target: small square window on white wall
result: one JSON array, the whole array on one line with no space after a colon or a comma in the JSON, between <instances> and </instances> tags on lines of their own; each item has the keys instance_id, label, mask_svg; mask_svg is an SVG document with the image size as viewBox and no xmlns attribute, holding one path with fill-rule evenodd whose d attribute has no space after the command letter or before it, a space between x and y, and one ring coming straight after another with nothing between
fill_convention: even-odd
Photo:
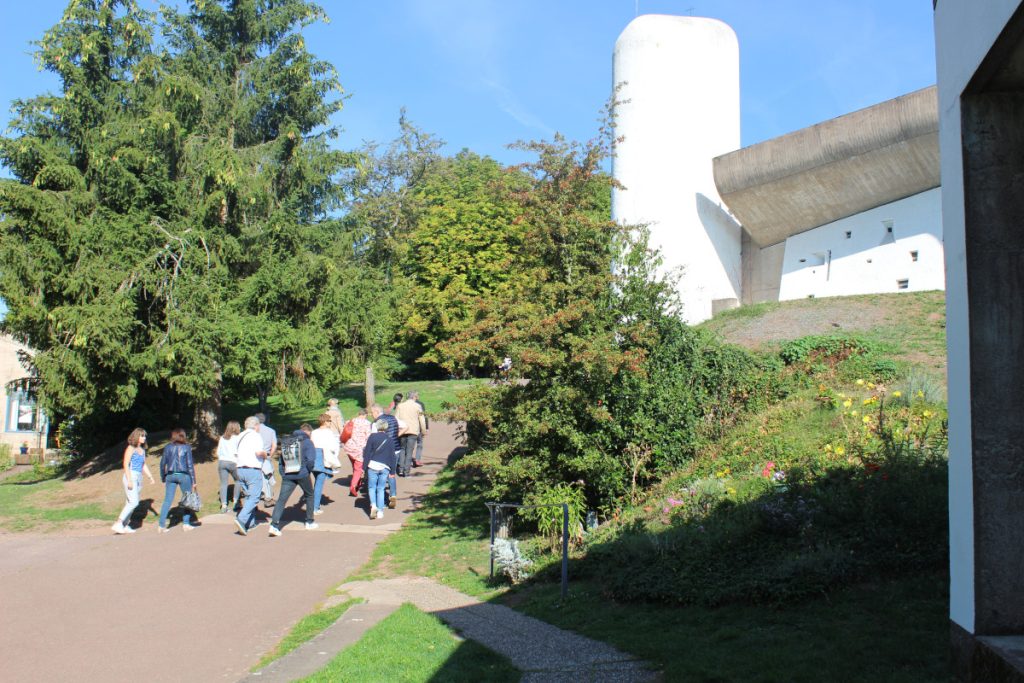
<instances>
[{"instance_id":1,"label":"small square window on white wall","mask_svg":"<svg viewBox=\"0 0 1024 683\"><path fill-rule=\"evenodd\" d=\"M897 281L897 290L905 290L909 289L909 279L901 279Z\"/></svg>"},{"instance_id":2,"label":"small square window on white wall","mask_svg":"<svg viewBox=\"0 0 1024 683\"><path fill-rule=\"evenodd\" d=\"M910 256L912 261L917 262L919 259L919 252L916 250L912 250L914 251L910 251Z\"/></svg>"}]
</instances>

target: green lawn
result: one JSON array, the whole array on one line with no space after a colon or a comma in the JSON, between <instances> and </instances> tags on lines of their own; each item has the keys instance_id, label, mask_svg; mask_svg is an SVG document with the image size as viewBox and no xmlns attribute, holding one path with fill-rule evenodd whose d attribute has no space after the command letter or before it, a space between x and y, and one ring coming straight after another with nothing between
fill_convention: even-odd
<instances>
[{"instance_id":1,"label":"green lawn","mask_svg":"<svg viewBox=\"0 0 1024 683\"><path fill-rule=\"evenodd\" d=\"M460 683L519 681L520 673L507 659L474 642L456 638L448 628L436 618L406 604L367 632L359 642L340 653L321 672L302 680L307 683L345 681L384 681L388 683L413 683L430 681Z\"/></svg>"},{"instance_id":2,"label":"green lawn","mask_svg":"<svg viewBox=\"0 0 1024 683\"><path fill-rule=\"evenodd\" d=\"M439 380L433 381L398 382L379 382L376 388L376 400L385 409L396 392L405 394L413 390L420 391L420 400L424 403L428 415L436 415L442 412L446 403L451 403L455 401L457 391L488 380ZM326 407L326 399L322 405L286 406L280 396L271 396L268 401L272 424L279 429L292 430L305 421L313 424ZM347 420L355 415L364 402L363 384L350 384L327 391L326 396L338 399L340 409ZM224 419L242 420L258 410L256 400L248 400L224 405Z\"/></svg>"},{"instance_id":3,"label":"green lawn","mask_svg":"<svg viewBox=\"0 0 1024 683\"><path fill-rule=\"evenodd\" d=\"M736 604L717 608L664 606L653 604L617 604L605 598L587 583L571 583L570 598L560 603L556 584L529 586L512 591L503 599L519 610L553 624L611 644L661 667L666 681L816 682L820 681L913 683L950 680L947 659L948 641L947 583L942 575L926 574L908 578L885 579L777 608Z\"/></svg>"},{"instance_id":4,"label":"green lawn","mask_svg":"<svg viewBox=\"0 0 1024 683\"><path fill-rule=\"evenodd\" d=\"M275 660L291 652L323 631L336 621L352 606L362 601L358 599L350 599L340 604L314 612L301 619L272 651L264 656L251 670L256 671L263 668Z\"/></svg>"},{"instance_id":5,"label":"green lawn","mask_svg":"<svg viewBox=\"0 0 1024 683\"><path fill-rule=\"evenodd\" d=\"M56 492L62 483L53 479L39 480L39 475L31 470L8 478L0 482L0 528L9 531L22 531L42 526L53 525L76 520L104 520L113 517L114 513L95 503L64 507L40 507L34 504L33 498L45 497L47 492Z\"/></svg>"}]
</instances>

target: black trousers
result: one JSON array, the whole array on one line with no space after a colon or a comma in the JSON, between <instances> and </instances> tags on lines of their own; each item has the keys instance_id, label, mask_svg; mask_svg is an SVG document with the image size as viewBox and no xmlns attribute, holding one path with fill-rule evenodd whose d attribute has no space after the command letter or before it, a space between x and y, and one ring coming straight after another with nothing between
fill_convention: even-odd
<instances>
[{"instance_id":1,"label":"black trousers","mask_svg":"<svg viewBox=\"0 0 1024 683\"><path fill-rule=\"evenodd\" d=\"M288 500L294 491L296 487L301 488L305 496L304 502L306 515L306 523L312 523L314 518L312 502L313 498L313 488L309 477L295 480L283 478L277 501L273 511L271 525L278 529Z\"/></svg>"}]
</instances>

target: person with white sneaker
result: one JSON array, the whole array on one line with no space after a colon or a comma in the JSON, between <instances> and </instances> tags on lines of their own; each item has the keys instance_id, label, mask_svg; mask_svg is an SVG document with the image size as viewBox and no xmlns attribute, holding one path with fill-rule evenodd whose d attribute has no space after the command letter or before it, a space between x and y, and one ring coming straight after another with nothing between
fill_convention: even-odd
<instances>
[{"instance_id":1,"label":"person with white sneaker","mask_svg":"<svg viewBox=\"0 0 1024 683\"><path fill-rule=\"evenodd\" d=\"M123 458L124 473L122 482L126 498L126 502L112 529L117 535L136 532L130 525L130 518L140 500L143 472L148 477L150 484L155 484L155 480L150 471L145 461L146 452L145 445L147 434L143 428L136 428L129 435Z\"/></svg>"},{"instance_id":2,"label":"person with white sneaker","mask_svg":"<svg viewBox=\"0 0 1024 683\"><path fill-rule=\"evenodd\" d=\"M363 456L363 466L367 481L367 488L370 501L370 519L382 519L384 515L384 491L388 484L388 478L397 466L397 454L394 448L392 437L389 433L389 422L384 419L377 419L374 423L375 432L368 437Z\"/></svg>"},{"instance_id":3,"label":"person with white sneaker","mask_svg":"<svg viewBox=\"0 0 1024 683\"><path fill-rule=\"evenodd\" d=\"M236 452L237 456L237 474L243 485L245 501L241 510L233 519L240 535L247 535L249 527L254 520L255 509L259 501L264 479L262 469L263 463L268 454L264 446L264 441L260 433L260 419L255 416L249 416L244 423L245 430L239 435Z\"/></svg>"},{"instance_id":4,"label":"person with white sneaker","mask_svg":"<svg viewBox=\"0 0 1024 683\"><path fill-rule=\"evenodd\" d=\"M316 450L310 436L313 431L309 424L302 424L299 430L294 431L291 437L299 440L300 458L301 465L297 472L287 473L285 459L286 451L282 448L282 457L279 464L280 473L282 478L281 487L272 516L269 531L269 536L276 537L281 535L280 523L288 500L296 487L301 488L304 495L303 499L306 514L305 525L306 530L313 530L318 528L318 524L314 520L313 488L310 479L310 475L313 470L316 458Z\"/></svg>"},{"instance_id":5,"label":"person with white sneaker","mask_svg":"<svg viewBox=\"0 0 1024 683\"><path fill-rule=\"evenodd\" d=\"M314 448L317 452L317 460L313 469L314 479L313 508L315 516L322 513L321 502L324 486L327 480L333 478L335 470L341 466L339 455L341 447L340 440L340 434L331 427L332 416L326 412L319 416L319 427L310 435Z\"/></svg>"}]
</instances>

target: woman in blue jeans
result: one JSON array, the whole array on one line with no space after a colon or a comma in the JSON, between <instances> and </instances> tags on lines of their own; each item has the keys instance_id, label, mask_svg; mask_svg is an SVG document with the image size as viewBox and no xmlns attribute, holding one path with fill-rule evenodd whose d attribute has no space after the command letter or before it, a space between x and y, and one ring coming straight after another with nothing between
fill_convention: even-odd
<instances>
[{"instance_id":1,"label":"woman in blue jeans","mask_svg":"<svg viewBox=\"0 0 1024 683\"><path fill-rule=\"evenodd\" d=\"M191 491L196 483L195 471L191 447L188 445L185 430L181 428L175 428L171 433L171 442L164 449L160 465L161 480L165 483L165 495L159 519L159 532L165 532L169 531L166 525L169 511L172 505L176 487L181 487L182 496ZM187 509L182 518L182 526L185 531L191 531L199 525L192 525L192 515Z\"/></svg>"},{"instance_id":2,"label":"woman in blue jeans","mask_svg":"<svg viewBox=\"0 0 1024 683\"><path fill-rule=\"evenodd\" d=\"M397 455L393 447L393 443L388 431L388 421L379 418L374 424L375 432L369 436L363 453L363 468L366 475L368 495L370 500L370 519L382 519L384 512L384 491L388 484L388 476L395 470L397 463Z\"/></svg>"}]
</instances>

